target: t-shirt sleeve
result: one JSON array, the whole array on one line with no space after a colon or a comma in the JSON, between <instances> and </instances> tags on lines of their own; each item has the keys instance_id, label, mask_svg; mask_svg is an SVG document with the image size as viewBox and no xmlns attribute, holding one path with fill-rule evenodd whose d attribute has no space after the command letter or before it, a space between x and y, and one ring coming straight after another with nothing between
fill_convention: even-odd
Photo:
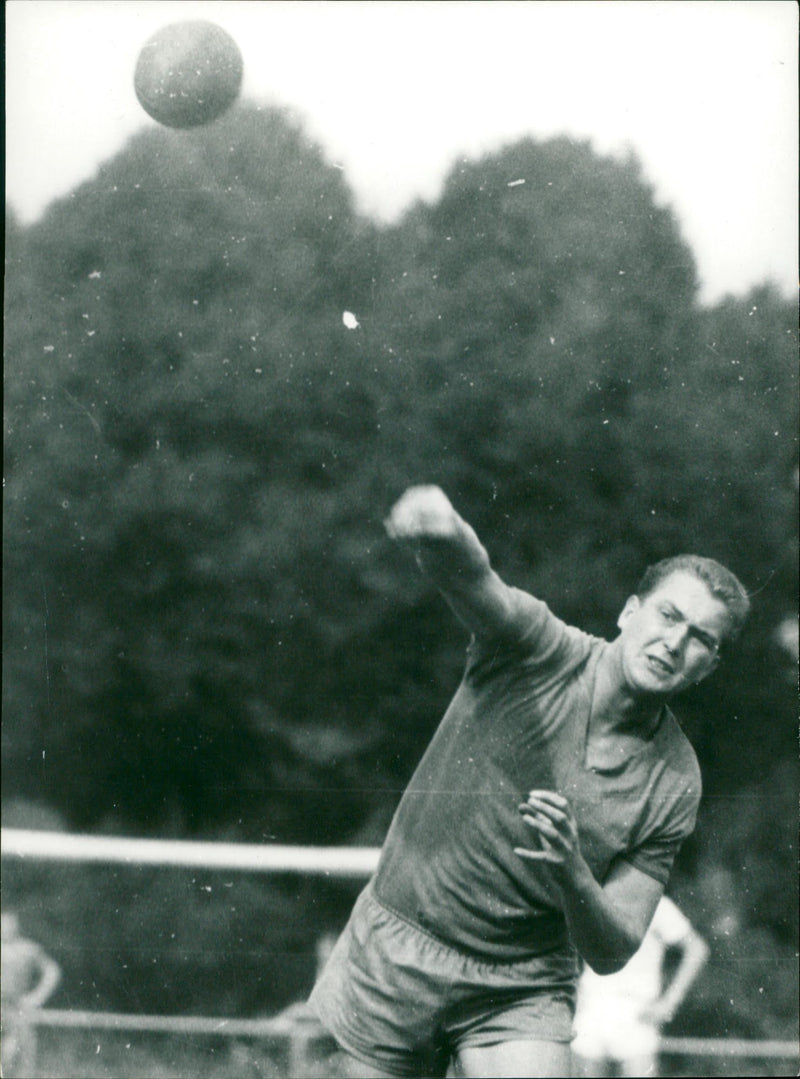
<instances>
[{"instance_id":1,"label":"t-shirt sleeve","mask_svg":"<svg viewBox=\"0 0 800 1079\"><path fill-rule=\"evenodd\" d=\"M520 589L509 588L510 601L505 619L494 626L491 632L472 642L475 653L491 657L499 644L509 656L523 657L538 664L562 667L573 659L577 660L585 658L591 639L586 633L565 623L554 614L545 602Z\"/></svg>"},{"instance_id":2,"label":"t-shirt sleeve","mask_svg":"<svg viewBox=\"0 0 800 1079\"><path fill-rule=\"evenodd\" d=\"M621 856L628 863L665 885L669 878L673 863L684 841L694 830L700 798L699 770L686 784L679 797L674 800L663 795L657 801L656 820L648 836ZM663 822L657 819L663 814Z\"/></svg>"}]
</instances>

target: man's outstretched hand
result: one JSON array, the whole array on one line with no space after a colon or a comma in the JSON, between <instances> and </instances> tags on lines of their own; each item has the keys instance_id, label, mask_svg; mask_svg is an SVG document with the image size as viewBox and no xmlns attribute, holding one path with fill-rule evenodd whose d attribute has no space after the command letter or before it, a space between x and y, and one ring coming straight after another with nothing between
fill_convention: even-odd
<instances>
[{"instance_id":1,"label":"man's outstretched hand","mask_svg":"<svg viewBox=\"0 0 800 1079\"><path fill-rule=\"evenodd\" d=\"M412 541L427 538L453 538L459 534L459 517L446 495L439 487L431 485L409 487L393 506L384 524L389 537L398 541Z\"/></svg>"},{"instance_id":2,"label":"man's outstretched hand","mask_svg":"<svg viewBox=\"0 0 800 1079\"><path fill-rule=\"evenodd\" d=\"M501 633L508 632L513 606L508 589L491 567L488 555L471 526L459 515L441 488L431 485L409 487L393 506L384 524L390 538L406 545L412 552L420 569L438 588L464 626L473 634Z\"/></svg>"}]
</instances>

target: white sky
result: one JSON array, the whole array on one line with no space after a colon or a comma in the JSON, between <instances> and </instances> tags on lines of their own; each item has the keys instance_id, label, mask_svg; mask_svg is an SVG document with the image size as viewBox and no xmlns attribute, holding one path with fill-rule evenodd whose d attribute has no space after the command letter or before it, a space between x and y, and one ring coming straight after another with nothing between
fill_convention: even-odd
<instances>
[{"instance_id":1,"label":"white sky","mask_svg":"<svg viewBox=\"0 0 800 1079\"><path fill-rule=\"evenodd\" d=\"M793 0L467 0L323 0L223 0L171 0L9 0L6 6L6 198L25 222L36 218L48 202L88 178L138 130L153 123L137 104L131 81L139 48L164 23L198 17L214 20L236 38L245 61L244 96L289 108L347 177L362 210L389 221L417 198L433 199L458 155L474 157L527 134L540 138L562 133L589 139L600 152L636 151L660 201L673 206L696 256L707 302L769 279L793 295L797 282L798 91L797 8Z\"/></svg>"}]
</instances>

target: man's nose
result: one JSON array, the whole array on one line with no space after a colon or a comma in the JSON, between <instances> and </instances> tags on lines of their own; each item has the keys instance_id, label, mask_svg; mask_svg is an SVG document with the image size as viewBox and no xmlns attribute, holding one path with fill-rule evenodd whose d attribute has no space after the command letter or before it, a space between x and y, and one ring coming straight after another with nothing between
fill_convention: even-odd
<instances>
[{"instance_id":1,"label":"man's nose","mask_svg":"<svg viewBox=\"0 0 800 1079\"><path fill-rule=\"evenodd\" d=\"M672 627L665 635L665 644L670 654L677 655L682 649L687 633L687 627L684 625L677 625Z\"/></svg>"}]
</instances>

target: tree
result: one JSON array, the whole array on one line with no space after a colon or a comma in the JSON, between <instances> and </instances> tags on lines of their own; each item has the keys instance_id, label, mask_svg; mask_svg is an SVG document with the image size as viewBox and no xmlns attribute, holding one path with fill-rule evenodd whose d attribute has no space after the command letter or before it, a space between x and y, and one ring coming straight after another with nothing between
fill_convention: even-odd
<instances>
[{"instance_id":1,"label":"tree","mask_svg":"<svg viewBox=\"0 0 800 1079\"><path fill-rule=\"evenodd\" d=\"M767 285L740 299L729 297L714 308L696 313L692 351L638 398L629 419L630 478L623 510L630 540L648 562L686 548L718 558L736 571L754 596L751 620L735 650L735 662L724 663L718 675L681 703L681 711L704 768L707 793L728 792L768 774L777 761L793 753L795 701L790 679L780 674L787 666L776 631L782 621L797 610L797 372L797 308Z\"/></svg>"},{"instance_id":2,"label":"tree","mask_svg":"<svg viewBox=\"0 0 800 1079\"><path fill-rule=\"evenodd\" d=\"M292 660L259 666L259 658L279 655L294 619L314 624L313 606L305 598L300 535L326 527L326 466L355 451L363 395L348 385L333 327L345 334L340 315L359 283L358 257L369 231L357 220L340 173L282 115L245 108L215 126L179 136L159 129L140 136L71 196L54 205L26 237L31 283L25 307L9 306L12 348L8 357L7 488L7 709L16 783L40 789L76 822L89 825L110 811L145 825L173 818L189 827L238 815L252 800L269 805L272 786L309 785L281 718L282 693L265 691L271 674L283 685ZM46 780L40 773L38 747L49 756ZM284 811L272 806L279 822L293 834Z\"/></svg>"}]
</instances>

